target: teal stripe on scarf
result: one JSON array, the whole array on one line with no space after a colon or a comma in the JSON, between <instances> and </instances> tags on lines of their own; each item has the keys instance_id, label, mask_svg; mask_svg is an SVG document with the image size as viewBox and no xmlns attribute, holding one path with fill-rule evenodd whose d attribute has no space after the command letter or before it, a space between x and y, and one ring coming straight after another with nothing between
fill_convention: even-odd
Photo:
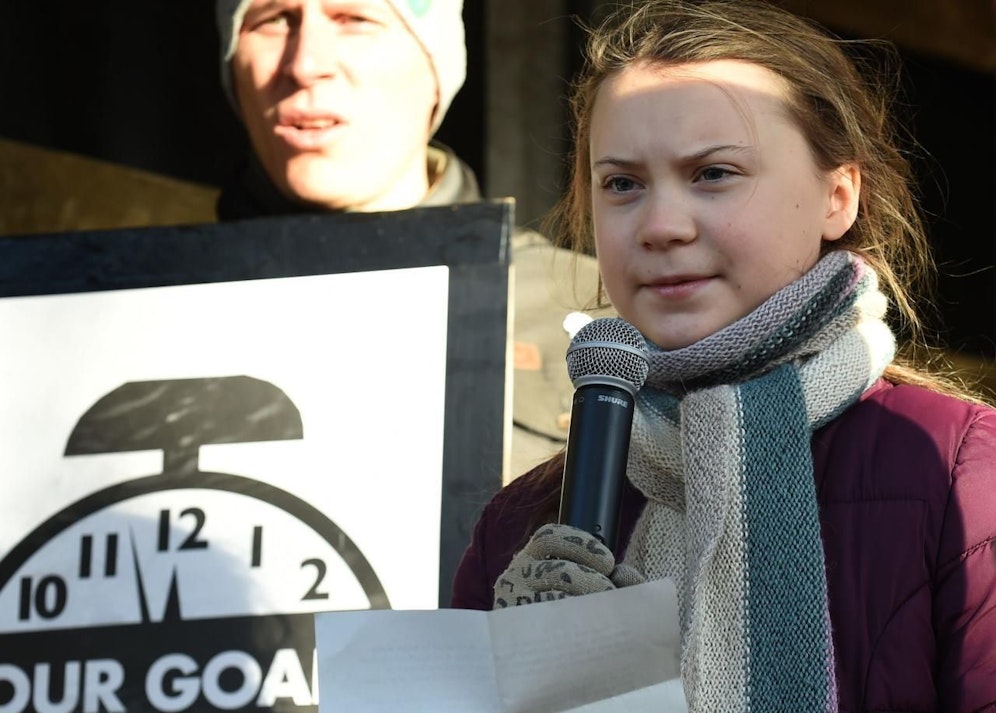
<instances>
[{"instance_id":1,"label":"teal stripe on scarf","mask_svg":"<svg viewBox=\"0 0 996 713\"><path fill-rule=\"evenodd\" d=\"M833 680L831 635L826 617L826 579L810 448L810 430L806 421L804 395L794 366L786 364L759 378L743 384L740 390L744 404L743 441L745 445L743 478L748 570L747 594L748 688L749 710L766 713L808 713L827 710L831 695L827 682ZM820 671L828 672L825 676L813 675Z\"/></svg>"}]
</instances>

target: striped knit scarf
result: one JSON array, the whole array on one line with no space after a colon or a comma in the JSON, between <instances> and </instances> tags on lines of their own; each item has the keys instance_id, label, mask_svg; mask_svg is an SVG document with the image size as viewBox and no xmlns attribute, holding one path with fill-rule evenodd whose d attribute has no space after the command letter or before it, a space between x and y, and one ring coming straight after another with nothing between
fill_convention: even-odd
<instances>
[{"instance_id":1,"label":"striped knit scarf","mask_svg":"<svg viewBox=\"0 0 996 713\"><path fill-rule=\"evenodd\" d=\"M837 416L879 377L894 355L894 337L882 319L887 304L873 271L855 254L839 251L828 254L806 275L778 292L748 316L689 347L668 352L651 347L650 377L638 397L627 476L649 499L630 541L625 561L652 579L670 577L677 583L681 614L683 684L692 713L811 713L837 710L833 648L827 602L826 579L810 446L811 433Z\"/></svg>"}]
</instances>

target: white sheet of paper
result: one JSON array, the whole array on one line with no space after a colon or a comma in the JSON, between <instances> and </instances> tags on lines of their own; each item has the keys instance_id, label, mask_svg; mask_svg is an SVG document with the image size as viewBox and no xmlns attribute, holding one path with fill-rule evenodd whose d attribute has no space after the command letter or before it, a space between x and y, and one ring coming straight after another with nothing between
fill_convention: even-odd
<instances>
[{"instance_id":1,"label":"white sheet of paper","mask_svg":"<svg viewBox=\"0 0 996 713\"><path fill-rule=\"evenodd\" d=\"M402 709L408 713L610 713L650 708L665 713L682 713L687 710L679 678L680 639L675 585L669 580L660 580L618 590L558 601L488 612L462 610L329 612L315 615L321 713L394 713Z\"/></svg>"}]
</instances>

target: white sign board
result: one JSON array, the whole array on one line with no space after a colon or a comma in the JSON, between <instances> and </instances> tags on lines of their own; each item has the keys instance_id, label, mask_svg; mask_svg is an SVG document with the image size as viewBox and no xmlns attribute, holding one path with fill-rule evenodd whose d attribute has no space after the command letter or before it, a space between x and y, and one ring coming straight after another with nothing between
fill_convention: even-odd
<instances>
[{"instance_id":1,"label":"white sign board","mask_svg":"<svg viewBox=\"0 0 996 713\"><path fill-rule=\"evenodd\" d=\"M0 418L0 713L125 713L249 711L316 713L318 696L313 613L336 610L429 609L448 604L450 582L480 507L500 485L506 394L508 248L513 205L505 201L370 214L282 216L230 223L0 238L0 377L4 387Z\"/></svg>"},{"instance_id":2,"label":"white sign board","mask_svg":"<svg viewBox=\"0 0 996 713\"><path fill-rule=\"evenodd\" d=\"M448 268L435 267L20 298L0 299L0 377L6 388L0 404L0 472L5 505L0 524L0 635L35 634L36 647L59 652L59 671L43 660L17 661L16 649L6 645L0 680L14 693L0 703L1 711L129 710L114 683L140 674L151 710L186 710L200 694L223 711L286 699L311 706L310 668L293 648L268 652L267 661L219 636L175 641L177 631L206 631L245 619L387 605L406 609L435 608L439 597L438 564L445 380ZM300 424L274 433L279 440L209 443L222 413L193 403L201 397L209 403L246 400L245 420L252 425L278 414ZM102 452L92 442L105 424L131 451ZM92 436L66 456L67 444L81 427ZM124 397L95 412L90 409L125 384ZM178 425L167 435L147 438L161 423ZM92 644L113 638L112 655ZM194 461L171 458L171 453L193 453Z\"/></svg>"}]
</instances>

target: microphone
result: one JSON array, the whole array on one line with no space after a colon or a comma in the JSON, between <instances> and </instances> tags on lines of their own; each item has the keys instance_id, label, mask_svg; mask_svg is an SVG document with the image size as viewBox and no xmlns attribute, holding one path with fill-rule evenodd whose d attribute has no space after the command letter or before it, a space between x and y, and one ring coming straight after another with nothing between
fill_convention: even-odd
<instances>
[{"instance_id":1,"label":"microphone","mask_svg":"<svg viewBox=\"0 0 996 713\"><path fill-rule=\"evenodd\" d=\"M593 321L581 328L574 337L566 355L568 373L576 390L573 399L558 522L586 531L598 537L614 554L619 516L621 488L626 469L636 394L646 379L649 367L644 338L635 327L620 318L601 318Z\"/></svg>"}]
</instances>

